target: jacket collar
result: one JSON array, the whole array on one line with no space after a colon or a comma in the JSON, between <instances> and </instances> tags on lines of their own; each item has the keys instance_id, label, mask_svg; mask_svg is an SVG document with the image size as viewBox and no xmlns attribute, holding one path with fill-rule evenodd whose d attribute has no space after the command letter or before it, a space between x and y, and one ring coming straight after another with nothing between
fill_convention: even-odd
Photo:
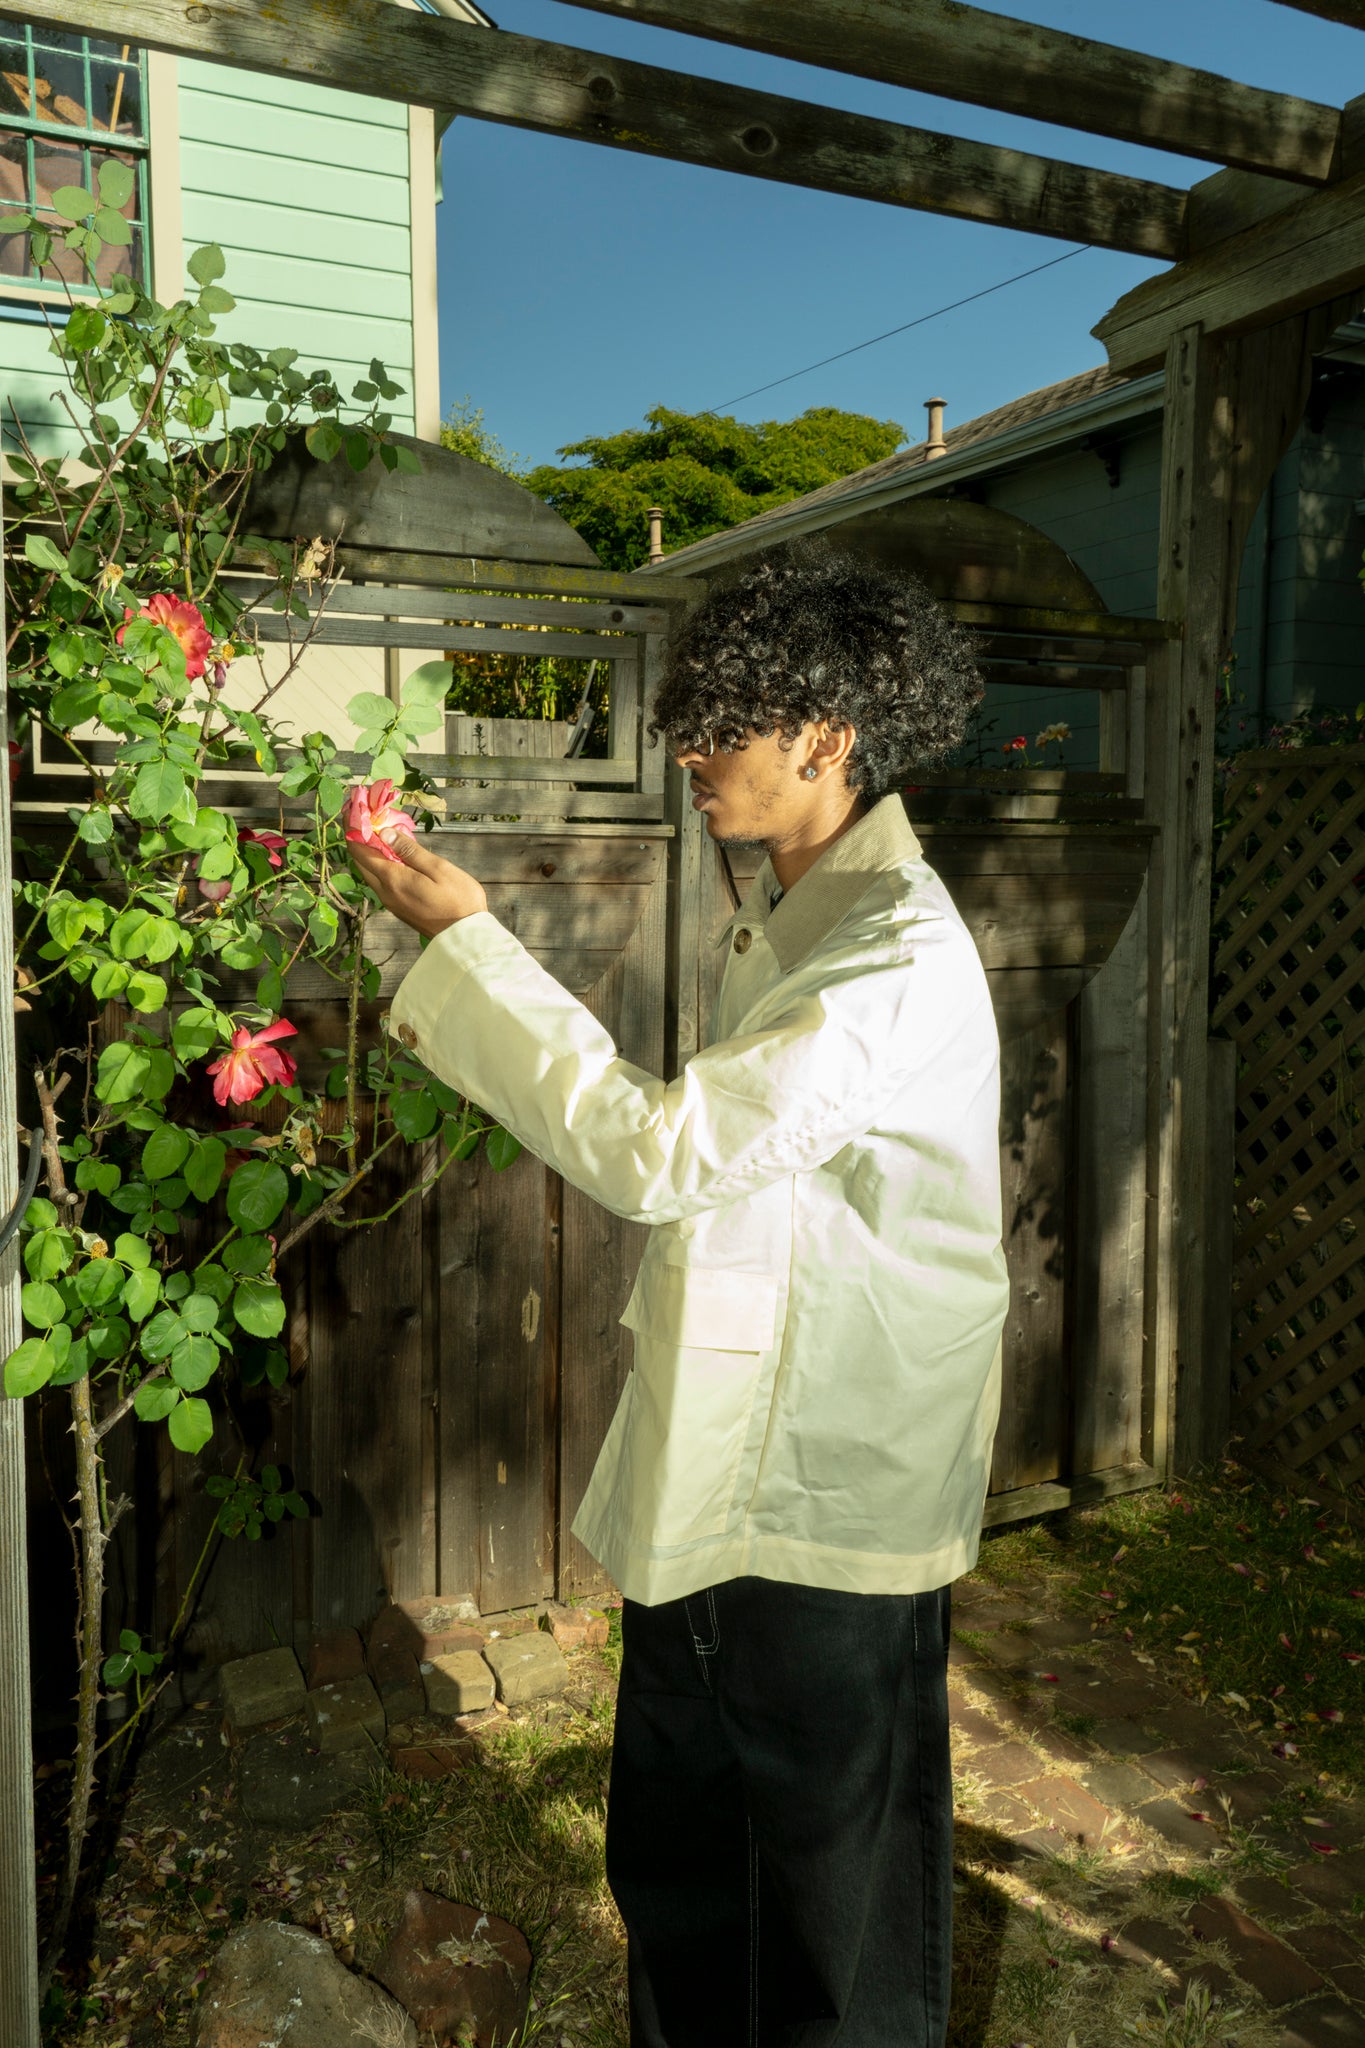
<instances>
[{"instance_id":1,"label":"jacket collar","mask_svg":"<svg viewBox=\"0 0 1365 2048\"><path fill-rule=\"evenodd\" d=\"M769 902L778 884L771 862L766 856L741 905L722 938L739 925L765 933L783 973L795 966L850 912L878 874L922 856L922 847L910 824L900 795L892 793L882 799L828 848L773 909Z\"/></svg>"}]
</instances>

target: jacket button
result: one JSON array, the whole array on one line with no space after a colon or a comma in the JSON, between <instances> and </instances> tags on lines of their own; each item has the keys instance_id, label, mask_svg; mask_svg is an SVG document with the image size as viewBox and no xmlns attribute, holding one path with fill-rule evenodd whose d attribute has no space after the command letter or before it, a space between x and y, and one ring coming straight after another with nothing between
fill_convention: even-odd
<instances>
[{"instance_id":1,"label":"jacket button","mask_svg":"<svg viewBox=\"0 0 1365 2048\"><path fill-rule=\"evenodd\" d=\"M415 1050L418 1042L418 1037L416 1031L410 1024L404 1023L399 1028L398 1035L401 1041L409 1051Z\"/></svg>"},{"instance_id":2,"label":"jacket button","mask_svg":"<svg viewBox=\"0 0 1365 2048\"><path fill-rule=\"evenodd\" d=\"M746 953L750 946L752 938L751 932L744 927L736 931L733 941L733 949L735 953L740 954Z\"/></svg>"}]
</instances>

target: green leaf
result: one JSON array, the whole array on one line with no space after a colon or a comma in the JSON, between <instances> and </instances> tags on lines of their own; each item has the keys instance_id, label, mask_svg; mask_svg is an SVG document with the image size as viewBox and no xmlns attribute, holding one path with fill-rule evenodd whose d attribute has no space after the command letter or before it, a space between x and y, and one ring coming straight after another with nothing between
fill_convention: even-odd
<instances>
[{"instance_id":1,"label":"green leaf","mask_svg":"<svg viewBox=\"0 0 1365 2048\"><path fill-rule=\"evenodd\" d=\"M267 1271L273 1255L269 1239L263 1235L250 1235L227 1243L222 1252L223 1265L231 1272L240 1275L254 1275Z\"/></svg>"},{"instance_id":2,"label":"green leaf","mask_svg":"<svg viewBox=\"0 0 1365 2048\"><path fill-rule=\"evenodd\" d=\"M195 1335L204 1335L210 1332L217 1326L219 1318L219 1302L208 1292L191 1291L179 1304L179 1314L189 1330Z\"/></svg>"},{"instance_id":3,"label":"green leaf","mask_svg":"<svg viewBox=\"0 0 1365 2048\"><path fill-rule=\"evenodd\" d=\"M284 1324L286 1309L282 1294L275 1282L249 1277L240 1282L233 1296L233 1311L240 1326L253 1336L272 1337L278 1335Z\"/></svg>"},{"instance_id":4,"label":"green leaf","mask_svg":"<svg viewBox=\"0 0 1365 2048\"><path fill-rule=\"evenodd\" d=\"M267 1161L249 1161L237 1169L228 1184L226 1201L229 1219L245 1232L260 1232L266 1230L284 1208L289 1192L288 1176L282 1169Z\"/></svg>"},{"instance_id":5,"label":"green leaf","mask_svg":"<svg viewBox=\"0 0 1365 2048\"><path fill-rule=\"evenodd\" d=\"M219 1361L218 1348L208 1336L195 1334L183 1339L171 1353L170 1372L176 1384L186 1392L196 1393L206 1385L217 1369Z\"/></svg>"},{"instance_id":6,"label":"green leaf","mask_svg":"<svg viewBox=\"0 0 1365 2048\"><path fill-rule=\"evenodd\" d=\"M113 1256L126 1267L135 1270L143 1270L151 1265L151 1248L144 1239L131 1233L121 1233L116 1237Z\"/></svg>"},{"instance_id":7,"label":"green leaf","mask_svg":"<svg viewBox=\"0 0 1365 2048\"><path fill-rule=\"evenodd\" d=\"M159 1272L152 1268L145 1268L131 1273L123 1284L122 1301L132 1321L140 1324L151 1312L160 1297L161 1280Z\"/></svg>"},{"instance_id":8,"label":"green leaf","mask_svg":"<svg viewBox=\"0 0 1365 2048\"><path fill-rule=\"evenodd\" d=\"M44 1280L27 1283L22 1289L21 1300L24 1319L36 1328L47 1329L65 1320L65 1305L57 1289Z\"/></svg>"},{"instance_id":9,"label":"green leaf","mask_svg":"<svg viewBox=\"0 0 1365 2048\"><path fill-rule=\"evenodd\" d=\"M360 431L352 431L345 437L345 452L348 464L355 472L362 472L370 463L372 452L372 444L368 435Z\"/></svg>"},{"instance_id":10,"label":"green leaf","mask_svg":"<svg viewBox=\"0 0 1365 2048\"><path fill-rule=\"evenodd\" d=\"M93 1355L89 1344L84 1337L72 1342L64 1360L59 1362L48 1384L52 1387L63 1387L75 1384L89 1372Z\"/></svg>"},{"instance_id":11,"label":"green leaf","mask_svg":"<svg viewBox=\"0 0 1365 2048\"><path fill-rule=\"evenodd\" d=\"M75 1177L77 1186L80 1190L108 1196L117 1189L121 1181L121 1170L115 1162L103 1160L96 1156L88 1156L78 1163Z\"/></svg>"},{"instance_id":12,"label":"green leaf","mask_svg":"<svg viewBox=\"0 0 1365 2048\"><path fill-rule=\"evenodd\" d=\"M422 1088L397 1092L388 1098L387 1108L391 1119L402 1136L410 1142L419 1142L432 1134L440 1118L440 1112L435 1099Z\"/></svg>"},{"instance_id":13,"label":"green leaf","mask_svg":"<svg viewBox=\"0 0 1365 2048\"><path fill-rule=\"evenodd\" d=\"M206 1006L188 1008L173 1021L171 1034L173 1046L178 1056L186 1062L202 1057L222 1043L230 1034L230 1027L214 1008Z\"/></svg>"},{"instance_id":14,"label":"green leaf","mask_svg":"<svg viewBox=\"0 0 1365 2048\"><path fill-rule=\"evenodd\" d=\"M312 456L320 462L330 462L342 447L342 436L333 422L327 418L315 422L305 431L305 445Z\"/></svg>"},{"instance_id":15,"label":"green leaf","mask_svg":"<svg viewBox=\"0 0 1365 2048\"><path fill-rule=\"evenodd\" d=\"M135 184L135 174L131 165L116 158L106 158L100 166L97 178L97 186L100 200L106 207L119 208L125 206L132 195Z\"/></svg>"},{"instance_id":16,"label":"green leaf","mask_svg":"<svg viewBox=\"0 0 1365 2048\"><path fill-rule=\"evenodd\" d=\"M105 1257L90 1260L75 1274L74 1283L78 1299L86 1309L97 1309L105 1306L119 1296L125 1283L124 1271L117 1261Z\"/></svg>"},{"instance_id":17,"label":"green leaf","mask_svg":"<svg viewBox=\"0 0 1365 2048\"><path fill-rule=\"evenodd\" d=\"M523 1149L521 1143L512 1134L501 1127L495 1127L488 1132L485 1147L486 1156L495 1171L502 1172L517 1159Z\"/></svg>"},{"instance_id":18,"label":"green leaf","mask_svg":"<svg viewBox=\"0 0 1365 2048\"><path fill-rule=\"evenodd\" d=\"M141 1170L149 1181L158 1181L178 1172L189 1156L193 1140L189 1132L171 1124L163 1124L150 1135L144 1146L141 1159Z\"/></svg>"},{"instance_id":19,"label":"green leaf","mask_svg":"<svg viewBox=\"0 0 1365 2048\"><path fill-rule=\"evenodd\" d=\"M92 808L85 811L78 825L78 835L85 844L95 846L107 844L113 837L113 820L110 812L103 808Z\"/></svg>"},{"instance_id":20,"label":"green leaf","mask_svg":"<svg viewBox=\"0 0 1365 2048\"><path fill-rule=\"evenodd\" d=\"M134 971L128 977L126 987L127 998L133 1009L144 1014L155 1013L164 1007L167 999L167 984L162 976L142 971Z\"/></svg>"},{"instance_id":21,"label":"green leaf","mask_svg":"<svg viewBox=\"0 0 1365 2048\"><path fill-rule=\"evenodd\" d=\"M226 1147L219 1138L208 1136L199 1139L184 1163L184 1177L191 1193L197 1201L206 1202L214 1196L221 1182L226 1156Z\"/></svg>"},{"instance_id":22,"label":"green leaf","mask_svg":"<svg viewBox=\"0 0 1365 2048\"><path fill-rule=\"evenodd\" d=\"M74 223L83 221L95 211L97 202L93 193L83 186L68 185L57 188L52 194L51 203L56 212L64 219Z\"/></svg>"},{"instance_id":23,"label":"green leaf","mask_svg":"<svg viewBox=\"0 0 1365 2048\"><path fill-rule=\"evenodd\" d=\"M420 474L422 470L422 461L415 451L399 444L392 444L397 466L399 473Z\"/></svg>"},{"instance_id":24,"label":"green leaf","mask_svg":"<svg viewBox=\"0 0 1365 2048\"><path fill-rule=\"evenodd\" d=\"M122 1356L132 1339L128 1323L118 1315L102 1315L91 1322L85 1340L94 1356L104 1359L114 1359Z\"/></svg>"},{"instance_id":25,"label":"green leaf","mask_svg":"<svg viewBox=\"0 0 1365 2048\"><path fill-rule=\"evenodd\" d=\"M70 314L65 331L65 339L68 347L77 352L84 352L98 345L107 331L108 323L102 311L94 307L78 307ZM71 674L72 670L62 669L60 673Z\"/></svg>"},{"instance_id":26,"label":"green leaf","mask_svg":"<svg viewBox=\"0 0 1365 2048\"><path fill-rule=\"evenodd\" d=\"M24 1227L31 1231L50 1230L56 1225L58 1213L54 1204L42 1197L36 1197L29 1201L22 1220Z\"/></svg>"},{"instance_id":27,"label":"green leaf","mask_svg":"<svg viewBox=\"0 0 1365 2048\"><path fill-rule=\"evenodd\" d=\"M121 1652L108 1657L103 1664L101 1674L104 1685L117 1688L124 1685L133 1672L133 1661L131 1655Z\"/></svg>"},{"instance_id":28,"label":"green leaf","mask_svg":"<svg viewBox=\"0 0 1365 2048\"><path fill-rule=\"evenodd\" d=\"M193 1396L184 1399L169 1415L168 1428L172 1443L180 1450L190 1455L197 1454L211 1439L213 1432L212 1414L207 1402L200 1398Z\"/></svg>"},{"instance_id":29,"label":"green leaf","mask_svg":"<svg viewBox=\"0 0 1365 2048\"><path fill-rule=\"evenodd\" d=\"M144 1354L154 1364L166 1357L188 1332L177 1311L172 1308L163 1308L146 1324L141 1334L141 1347Z\"/></svg>"},{"instance_id":30,"label":"green leaf","mask_svg":"<svg viewBox=\"0 0 1365 2048\"><path fill-rule=\"evenodd\" d=\"M194 1269L194 1291L206 1294L220 1306L228 1300L233 1290L233 1279L223 1266L213 1262L207 1262Z\"/></svg>"},{"instance_id":31,"label":"green leaf","mask_svg":"<svg viewBox=\"0 0 1365 2048\"><path fill-rule=\"evenodd\" d=\"M140 1420L151 1423L164 1419L183 1399L181 1392L166 1376L141 1384L134 1397L134 1409Z\"/></svg>"},{"instance_id":32,"label":"green leaf","mask_svg":"<svg viewBox=\"0 0 1365 2048\"><path fill-rule=\"evenodd\" d=\"M424 706L442 705L452 686L453 674L452 664L444 660L424 664L410 673L402 683L400 695L403 705Z\"/></svg>"},{"instance_id":33,"label":"green leaf","mask_svg":"<svg viewBox=\"0 0 1365 2048\"><path fill-rule=\"evenodd\" d=\"M442 1128L443 1141L459 1160L468 1160L477 1150L481 1133L477 1125L471 1129L462 1118L447 1117Z\"/></svg>"},{"instance_id":34,"label":"green leaf","mask_svg":"<svg viewBox=\"0 0 1365 2048\"><path fill-rule=\"evenodd\" d=\"M132 1102L141 1092L150 1072L151 1062L147 1050L121 1041L108 1045L100 1055L97 1066L96 1095L103 1102L114 1105Z\"/></svg>"},{"instance_id":35,"label":"green leaf","mask_svg":"<svg viewBox=\"0 0 1365 2048\"><path fill-rule=\"evenodd\" d=\"M208 285L200 291L198 304L203 311L212 315L222 315L235 309L237 302L231 293L218 285Z\"/></svg>"},{"instance_id":36,"label":"green leaf","mask_svg":"<svg viewBox=\"0 0 1365 2048\"><path fill-rule=\"evenodd\" d=\"M373 692L363 691L352 697L346 707L346 715L357 727L386 727L397 709L390 700Z\"/></svg>"},{"instance_id":37,"label":"green leaf","mask_svg":"<svg viewBox=\"0 0 1365 2048\"><path fill-rule=\"evenodd\" d=\"M93 231L104 243L115 246L129 246L133 242L132 226L122 213L107 207L100 207L95 212L92 224Z\"/></svg>"},{"instance_id":38,"label":"green leaf","mask_svg":"<svg viewBox=\"0 0 1365 2048\"><path fill-rule=\"evenodd\" d=\"M6 1360L4 1371L4 1387L6 1395L12 1398L22 1398L37 1391L49 1382L58 1364L58 1353L48 1340L31 1338L24 1341Z\"/></svg>"},{"instance_id":39,"label":"green leaf","mask_svg":"<svg viewBox=\"0 0 1365 2048\"><path fill-rule=\"evenodd\" d=\"M94 972L91 982L92 993L99 1002L107 1001L121 994L126 987L133 971L121 961L111 960L102 963Z\"/></svg>"},{"instance_id":40,"label":"green leaf","mask_svg":"<svg viewBox=\"0 0 1365 2048\"><path fill-rule=\"evenodd\" d=\"M42 569L59 573L66 572L67 561L47 535L38 533L30 533L25 536L24 550L27 560Z\"/></svg>"},{"instance_id":41,"label":"green leaf","mask_svg":"<svg viewBox=\"0 0 1365 2048\"><path fill-rule=\"evenodd\" d=\"M226 273L226 262L221 248L215 244L207 244L195 250L188 259L186 266L189 275L197 285L203 286L209 284Z\"/></svg>"},{"instance_id":42,"label":"green leaf","mask_svg":"<svg viewBox=\"0 0 1365 2048\"><path fill-rule=\"evenodd\" d=\"M167 1094L175 1080L175 1064L172 1055L163 1048L155 1046L147 1049L147 1073L143 1085L145 1094L154 1101L159 1101Z\"/></svg>"},{"instance_id":43,"label":"green leaf","mask_svg":"<svg viewBox=\"0 0 1365 2048\"><path fill-rule=\"evenodd\" d=\"M139 771L128 800L128 810L132 816L157 821L167 818L176 808L185 793L185 779L181 770L168 760L163 759L146 763Z\"/></svg>"}]
</instances>

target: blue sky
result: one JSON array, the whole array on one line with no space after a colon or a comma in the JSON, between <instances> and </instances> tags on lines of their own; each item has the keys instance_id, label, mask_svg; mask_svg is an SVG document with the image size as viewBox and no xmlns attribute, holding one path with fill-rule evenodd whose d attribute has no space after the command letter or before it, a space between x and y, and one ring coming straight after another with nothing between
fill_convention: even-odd
<instances>
[{"instance_id":1,"label":"blue sky","mask_svg":"<svg viewBox=\"0 0 1365 2048\"><path fill-rule=\"evenodd\" d=\"M744 419L789 418L811 406L832 405L902 422L911 441L922 437L924 399L942 393L951 425L1103 359L1089 329L1120 294L1162 266L1140 258L1093 249L992 296L735 405L752 389L1063 253L1066 243L460 119L446 132L439 237L442 407L468 394L502 442L527 462L550 461L566 441L637 425L650 405L734 411ZM555 0L486 0L501 28L1187 186L1214 166L617 21ZM1365 92L1365 34L1261 0L995 0L999 10L1333 104Z\"/></svg>"}]
</instances>

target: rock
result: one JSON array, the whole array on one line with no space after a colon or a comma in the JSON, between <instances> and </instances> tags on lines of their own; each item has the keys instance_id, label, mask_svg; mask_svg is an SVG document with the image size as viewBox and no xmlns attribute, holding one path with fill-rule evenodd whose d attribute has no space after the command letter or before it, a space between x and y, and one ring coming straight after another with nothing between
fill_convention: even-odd
<instances>
[{"instance_id":1,"label":"rock","mask_svg":"<svg viewBox=\"0 0 1365 2048\"><path fill-rule=\"evenodd\" d=\"M428 1711L446 1719L484 1710L491 1706L494 1698L494 1679L492 1671L481 1655L465 1650L438 1657L422 1668Z\"/></svg>"},{"instance_id":2,"label":"rock","mask_svg":"<svg viewBox=\"0 0 1365 2048\"><path fill-rule=\"evenodd\" d=\"M494 1674L498 1697L508 1707L562 1694L568 1684L569 1672L563 1654L551 1636L538 1631L490 1641L484 1655Z\"/></svg>"},{"instance_id":3,"label":"rock","mask_svg":"<svg viewBox=\"0 0 1365 2048\"><path fill-rule=\"evenodd\" d=\"M390 2048L418 2048L416 2026L384 1989L344 1968L325 1941L303 1929L270 1921L247 1924L229 1937L218 1952L199 1998L196 2048L263 2048L263 2044L287 2043L287 2048L339 2048L363 2042Z\"/></svg>"},{"instance_id":4,"label":"rock","mask_svg":"<svg viewBox=\"0 0 1365 2048\"><path fill-rule=\"evenodd\" d=\"M422 1716L426 1710L426 1700L418 1661L412 1650L391 1640L382 1640L371 1645L367 1658L368 1673L383 1706L387 1725L391 1728Z\"/></svg>"},{"instance_id":5,"label":"rock","mask_svg":"<svg viewBox=\"0 0 1365 2048\"><path fill-rule=\"evenodd\" d=\"M307 1746L301 1726L277 1732L255 1732L244 1742L238 1754L237 1773L238 1806L244 1820L292 1831L310 1828L342 1806L367 1779L376 1759L366 1748L321 1755Z\"/></svg>"},{"instance_id":6,"label":"rock","mask_svg":"<svg viewBox=\"0 0 1365 2048\"><path fill-rule=\"evenodd\" d=\"M426 1745L410 1744L392 1748L390 1754L394 1769L409 1779L433 1782L449 1776L468 1763L472 1744L469 1737L461 1736L454 1742L434 1742Z\"/></svg>"},{"instance_id":7,"label":"rock","mask_svg":"<svg viewBox=\"0 0 1365 2048\"><path fill-rule=\"evenodd\" d=\"M225 1663L218 1673L228 1732L235 1738L245 1731L272 1721L291 1718L303 1710L306 1694L302 1672L294 1650L282 1647Z\"/></svg>"},{"instance_id":8,"label":"rock","mask_svg":"<svg viewBox=\"0 0 1365 2048\"><path fill-rule=\"evenodd\" d=\"M319 1688L305 1695L308 1724L313 1741L319 1749L327 1752L383 1744L386 1728L384 1709L369 1679L362 1676Z\"/></svg>"},{"instance_id":9,"label":"rock","mask_svg":"<svg viewBox=\"0 0 1365 2048\"><path fill-rule=\"evenodd\" d=\"M439 2048L466 2041L472 2024L475 2048L498 2048L515 2038L526 2016L531 1956L523 1935L507 1922L419 1889L407 1893L400 1922L372 1972L412 2014L425 2044L430 2033Z\"/></svg>"},{"instance_id":10,"label":"rock","mask_svg":"<svg viewBox=\"0 0 1365 2048\"><path fill-rule=\"evenodd\" d=\"M608 1621L606 1615L589 1609L572 1607L550 1603L540 1625L549 1631L561 1651L583 1648L599 1649L605 1647L608 1639Z\"/></svg>"},{"instance_id":11,"label":"rock","mask_svg":"<svg viewBox=\"0 0 1365 2048\"><path fill-rule=\"evenodd\" d=\"M307 1686L309 1690L363 1675L365 1670L363 1645L358 1630L347 1628L313 1631L309 1645L306 1666Z\"/></svg>"}]
</instances>

